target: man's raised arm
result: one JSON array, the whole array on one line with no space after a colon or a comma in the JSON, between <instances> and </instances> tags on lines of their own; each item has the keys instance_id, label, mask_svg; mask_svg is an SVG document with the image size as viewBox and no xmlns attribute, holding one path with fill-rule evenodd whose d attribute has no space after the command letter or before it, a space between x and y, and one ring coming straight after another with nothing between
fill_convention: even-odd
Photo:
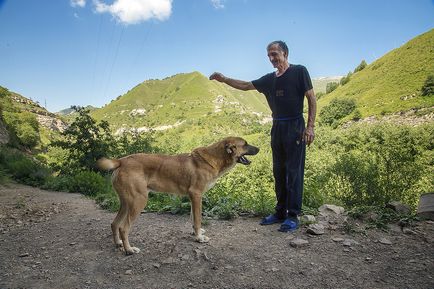
<instances>
[{"instance_id":1,"label":"man's raised arm","mask_svg":"<svg viewBox=\"0 0 434 289\"><path fill-rule=\"evenodd\" d=\"M245 91L249 90L253 90L255 89L254 85L250 82L240 80L229 78L220 73L216 72L209 77L210 80L215 80L226 84L234 88Z\"/></svg>"}]
</instances>

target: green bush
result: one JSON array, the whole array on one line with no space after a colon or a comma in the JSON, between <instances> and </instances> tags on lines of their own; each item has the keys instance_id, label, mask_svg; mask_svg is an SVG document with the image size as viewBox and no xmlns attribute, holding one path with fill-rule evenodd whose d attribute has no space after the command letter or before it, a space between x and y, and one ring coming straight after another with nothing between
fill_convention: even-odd
<instances>
[{"instance_id":1,"label":"green bush","mask_svg":"<svg viewBox=\"0 0 434 289\"><path fill-rule=\"evenodd\" d=\"M28 156L25 155L19 151L10 148L4 147L0 147L0 167L13 179L19 182L26 184L35 186L39 186L43 185L48 177L50 176L51 172L46 166Z\"/></svg>"},{"instance_id":2,"label":"green bush","mask_svg":"<svg viewBox=\"0 0 434 289\"><path fill-rule=\"evenodd\" d=\"M358 72L364 69L365 67L366 69L367 64L365 60L361 60L363 61L355 68L354 73Z\"/></svg>"},{"instance_id":3,"label":"green bush","mask_svg":"<svg viewBox=\"0 0 434 289\"><path fill-rule=\"evenodd\" d=\"M323 108L320 113L321 122L330 125L334 122L341 119L346 116L350 114L356 107L355 101L351 99L333 99L330 103L330 104L324 107Z\"/></svg>"},{"instance_id":4,"label":"green bush","mask_svg":"<svg viewBox=\"0 0 434 289\"><path fill-rule=\"evenodd\" d=\"M336 89L339 85L339 83L335 82L329 82L328 84L327 82L326 89L326 94L330 93Z\"/></svg>"},{"instance_id":5,"label":"green bush","mask_svg":"<svg viewBox=\"0 0 434 289\"><path fill-rule=\"evenodd\" d=\"M20 145L30 149L35 147L40 141L39 130L39 126L38 122L33 114L29 112L19 112L3 111L3 118L5 123L11 132L17 137L18 141L18 145Z\"/></svg>"},{"instance_id":6,"label":"green bush","mask_svg":"<svg viewBox=\"0 0 434 289\"><path fill-rule=\"evenodd\" d=\"M426 80L422 88L422 95L425 96L434 95L434 75L429 75Z\"/></svg>"},{"instance_id":7,"label":"green bush","mask_svg":"<svg viewBox=\"0 0 434 289\"><path fill-rule=\"evenodd\" d=\"M342 85L342 86L346 84L350 81L352 74L352 72L349 72L348 74L340 79L340 85Z\"/></svg>"},{"instance_id":8,"label":"green bush","mask_svg":"<svg viewBox=\"0 0 434 289\"><path fill-rule=\"evenodd\" d=\"M88 196L95 196L99 194L104 193L109 191L109 187L103 176L98 173L90 171L81 171L71 177L71 183L69 187L69 192L78 192Z\"/></svg>"},{"instance_id":9,"label":"green bush","mask_svg":"<svg viewBox=\"0 0 434 289\"><path fill-rule=\"evenodd\" d=\"M316 191L321 190L325 200L336 200L349 207L360 206L381 206L392 200L401 201L415 208L417 204L420 194L434 190L432 179L434 179L434 173L431 169L433 165L433 154L434 124L429 124L414 128L406 126L396 126L388 124L379 124L370 126L357 125L345 130L335 131L333 136L327 136L325 141L318 141L325 156L321 159L322 163L318 171L312 173L313 184L307 184L306 189ZM308 157L308 162L314 161Z\"/></svg>"}]
</instances>

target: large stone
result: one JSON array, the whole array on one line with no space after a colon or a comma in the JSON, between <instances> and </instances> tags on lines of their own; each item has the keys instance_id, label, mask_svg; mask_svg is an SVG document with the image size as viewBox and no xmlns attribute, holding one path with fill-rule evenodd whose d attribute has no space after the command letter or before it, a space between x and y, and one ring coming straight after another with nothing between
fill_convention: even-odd
<instances>
[{"instance_id":1,"label":"large stone","mask_svg":"<svg viewBox=\"0 0 434 289\"><path fill-rule=\"evenodd\" d=\"M323 204L319 209L320 214L325 215L335 214L338 215L343 214L345 210L344 208L339 206L328 204Z\"/></svg>"},{"instance_id":2,"label":"large stone","mask_svg":"<svg viewBox=\"0 0 434 289\"><path fill-rule=\"evenodd\" d=\"M419 205L417 210L417 214L419 217L431 220L434 220L434 193L428 193L420 196Z\"/></svg>"},{"instance_id":3,"label":"large stone","mask_svg":"<svg viewBox=\"0 0 434 289\"><path fill-rule=\"evenodd\" d=\"M324 226L320 224L310 224L307 229L307 233L314 235L323 235L325 232Z\"/></svg>"},{"instance_id":4,"label":"large stone","mask_svg":"<svg viewBox=\"0 0 434 289\"><path fill-rule=\"evenodd\" d=\"M397 201L390 201L386 206L386 207L391 209L395 211L400 214L408 214L412 211L411 210L410 206L407 205Z\"/></svg>"}]
</instances>

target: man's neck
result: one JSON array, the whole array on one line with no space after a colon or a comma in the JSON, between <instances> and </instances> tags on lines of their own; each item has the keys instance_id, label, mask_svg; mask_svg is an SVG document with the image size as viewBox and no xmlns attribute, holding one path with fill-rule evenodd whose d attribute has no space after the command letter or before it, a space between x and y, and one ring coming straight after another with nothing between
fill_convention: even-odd
<instances>
[{"instance_id":1,"label":"man's neck","mask_svg":"<svg viewBox=\"0 0 434 289\"><path fill-rule=\"evenodd\" d=\"M277 66L276 76L278 77L284 74L286 70L290 67L290 64L287 62L285 62L285 63L278 67Z\"/></svg>"}]
</instances>

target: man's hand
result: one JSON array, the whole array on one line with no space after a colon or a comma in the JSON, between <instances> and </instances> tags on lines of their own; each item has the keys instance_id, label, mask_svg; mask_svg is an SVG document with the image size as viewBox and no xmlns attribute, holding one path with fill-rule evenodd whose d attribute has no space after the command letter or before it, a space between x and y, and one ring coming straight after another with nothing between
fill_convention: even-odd
<instances>
[{"instance_id":1,"label":"man's hand","mask_svg":"<svg viewBox=\"0 0 434 289\"><path fill-rule=\"evenodd\" d=\"M216 80L220 82L224 82L225 77L226 78L223 74L218 72L214 72L209 78L211 80Z\"/></svg>"},{"instance_id":2,"label":"man's hand","mask_svg":"<svg viewBox=\"0 0 434 289\"><path fill-rule=\"evenodd\" d=\"M307 145L310 145L314 140L315 135L314 132L314 128L310 126L307 126L303 134L303 141L306 142Z\"/></svg>"}]
</instances>

